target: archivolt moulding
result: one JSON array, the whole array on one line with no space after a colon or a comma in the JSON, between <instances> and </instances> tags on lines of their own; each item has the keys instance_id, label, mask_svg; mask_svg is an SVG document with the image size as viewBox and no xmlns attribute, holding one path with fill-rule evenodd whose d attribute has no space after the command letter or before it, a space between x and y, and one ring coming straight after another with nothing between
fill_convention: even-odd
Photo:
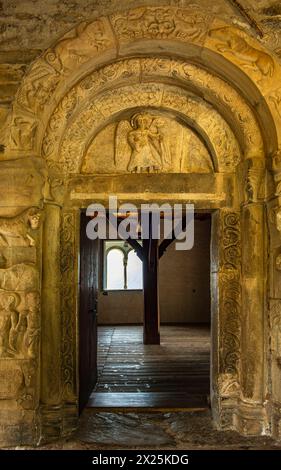
<instances>
[{"instance_id":1,"label":"archivolt moulding","mask_svg":"<svg viewBox=\"0 0 281 470\"><path fill-rule=\"evenodd\" d=\"M25 126L18 140L12 139L14 147L6 150L15 154L21 151L38 151L35 145L59 102L72 86L92 71L107 63L123 57L151 55L163 55L163 49L168 56L203 65L204 68L221 77L249 103L261 128L265 146L265 155L271 155L276 151L277 145L276 129L269 108L275 109L269 90L278 90L281 75L279 63L266 52L260 43L239 29L221 22L210 16L202 13L197 4L186 8L168 7L143 7L116 14L110 17L102 17L88 23L84 22L77 26L43 54L31 67L17 94L11 119L11 127ZM26 140L26 135L30 136L31 145L29 149L24 149L20 146Z\"/></svg>"},{"instance_id":2,"label":"archivolt moulding","mask_svg":"<svg viewBox=\"0 0 281 470\"><path fill-rule=\"evenodd\" d=\"M253 156L263 156L263 144L260 130L253 114L239 94L223 81L196 66L184 62L160 58L143 58L126 60L111 64L88 75L71 89L60 102L50 120L44 142L45 154L54 153L55 142L59 142L73 116L78 114L91 103L95 101L98 94L105 90L113 89L117 92L116 88L129 83L133 86L140 82L158 83L177 84L179 88L191 90L194 95L198 95L198 102L213 105L215 109L229 124L246 158Z\"/></svg>"},{"instance_id":3,"label":"archivolt moulding","mask_svg":"<svg viewBox=\"0 0 281 470\"><path fill-rule=\"evenodd\" d=\"M57 127L51 119L48 132L43 143L44 154L49 166L60 171L75 173L79 173L83 158L92 140L98 131L114 120L119 115L130 109L134 110L147 108L160 110L164 110L180 117L185 122L195 129L205 143L213 158L217 171L233 171L240 159L240 151L236 140L230 128L217 111L201 99L176 87L169 86L165 84L149 83L137 84L139 85L121 87L117 89L102 93L89 102L85 108L77 110L63 134L60 142L53 134L53 130Z\"/></svg>"}]
</instances>

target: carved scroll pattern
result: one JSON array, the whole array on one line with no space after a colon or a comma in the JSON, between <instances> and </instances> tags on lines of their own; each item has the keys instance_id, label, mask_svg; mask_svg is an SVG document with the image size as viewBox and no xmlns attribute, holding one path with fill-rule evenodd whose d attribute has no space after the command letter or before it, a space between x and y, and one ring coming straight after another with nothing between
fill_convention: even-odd
<instances>
[{"instance_id":1,"label":"carved scroll pattern","mask_svg":"<svg viewBox=\"0 0 281 470\"><path fill-rule=\"evenodd\" d=\"M223 259L220 271L220 295L221 299L220 308L221 316L220 325L220 349L221 353L220 370L221 390L224 390L226 395L231 396L236 395L239 385L240 344L241 324L240 308L241 304L241 287L240 282L241 252L240 229L240 221L238 212L227 212L223 214L222 227L222 255Z\"/></svg>"},{"instance_id":2,"label":"carved scroll pattern","mask_svg":"<svg viewBox=\"0 0 281 470\"><path fill-rule=\"evenodd\" d=\"M61 366L62 376L63 398L67 401L73 400L76 394L75 365L75 287L75 214L71 211L63 213L62 218L61 243L61 282L63 294L61 298L61 308L62 356L62 362Z\"/></svg>"}]
</instances>

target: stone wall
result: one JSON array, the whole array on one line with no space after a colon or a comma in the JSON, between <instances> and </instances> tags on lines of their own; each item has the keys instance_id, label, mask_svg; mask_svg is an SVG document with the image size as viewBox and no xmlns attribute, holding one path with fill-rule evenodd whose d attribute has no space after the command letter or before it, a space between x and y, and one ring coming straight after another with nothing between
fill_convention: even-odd
<instances>
[{"instance_id":1,"label":"stone wall","mask_svg":"<svg viewBox=\"0 0 281 470\"><path fill-rule=\"evenodd\" d=\"M159 268L159 284L160 318L162 323L210 323L210 220L195 220L195 244L191 251L176 251L174 244L169 247L160 261ZM98 318L99 324L142 323L143 319L143 293L138 291L118 292L111 291L105 294L101 292L99 296L98 307L99 314Z\"/></svg>"},{"instance_id":2,"label":"stone wall","mask_svg":"<svg viewBox=\"0 0 281 470\"><path fill-rule=\"evenodd\" d=\"M280 65L278 58L279 37L266 34L269 22L257 24L234 2L170 2L169 7L150 6L127 11L130 1L122 8L118 2L80 2L77 10L75 2L2 2L2 36L0 40L1 87L0 178L0 305L1 309L0 360L0 444L34 444L67 435L76 427L78 394L77 345L79 241L79 213L92 201L107 204L108 194L116 194L121 202L194 203L196 210L215 211L211 254L212 284L212 408L215 424L222 428L234 428L245 434L271 433L280 438L280 414L281 392L278 382L280 363L279 259L281 223L281 158ZM262 2L257 14L264 18L277 15ZM98 150L105 155L101 165L97 164ZM258 30L265 23L264 35Z\"/></svg>"}]
</instances>

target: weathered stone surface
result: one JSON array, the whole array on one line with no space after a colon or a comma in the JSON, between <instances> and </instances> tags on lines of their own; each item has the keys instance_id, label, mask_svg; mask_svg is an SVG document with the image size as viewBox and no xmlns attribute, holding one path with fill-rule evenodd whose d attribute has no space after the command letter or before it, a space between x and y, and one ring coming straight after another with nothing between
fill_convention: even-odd
<instances>
[{"instance_id":1,"label":"weathered stone surface","mask_svg":"<svg viewBox=\"0 0 281 470\"><path fill-rule=\"evenodd\" d=\"M235 2L158 2L156 7L149 2L86 1L60 2L11 2L3 0L0 33L1 134L0 143L0 300L1 316L0 339L0 410L2 414L1 443L11 445L46 441L68 435L76 425L79 388L77 369L78 278L80 210L96 200L106 202L109 194L117 194L121 202L192 202L197 210L217 211L213 217L212 264L212 314L213 322L212 409L215 425L225 429L236 429L247 435L271 433L280 438L280 414L281 392L279 385L280 353L279 322L281 233L280 154L281 131L280 88L281 66L268 46L275 41L274 51L278 52L279 35L263 36L263 30L270 33L269 21L262 21L260 26ZM278 7L263 1L255 10L264 19L271 17L278 23ZM175 445L175 437L163 428L156 439L159 445ZM148 444L149 429L156 435L156 427L141 420L143 445ZM123 424L133 426L140 420L132 415L114 421L119 431ZM103 437L93 436L91 423L88 435L102 443L110 443L112 438L105 424ZM89 419L102 425L112 418L100 415ZM26 64L35 58L40 49L45 52L22 75ZM179 433L187 423L184 417L180 424L169 423ZM118 446L129 438L125 428L124 434L118 433ZM42 355L39 350L42 329Z\"/></svg>"}]
</instances>

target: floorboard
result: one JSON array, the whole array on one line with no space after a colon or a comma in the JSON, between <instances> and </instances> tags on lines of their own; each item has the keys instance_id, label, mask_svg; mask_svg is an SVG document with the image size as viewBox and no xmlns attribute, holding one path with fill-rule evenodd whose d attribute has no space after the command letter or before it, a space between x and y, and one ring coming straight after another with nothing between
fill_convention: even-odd
<instances>
[{"instance_id":1,"label":"floorboard","mask_svg":"<svg viewBox=\"0 0 281 470\"><path fill-rule=\"evenodd\" d=\"M142 345L142 328L138 326L130 326L98 327L98 383L89 400L88 407L107 408L207 408L210 386L210 331L207 325L189 325L187 326L161 326L161 345Z\"/></svg>"}]
</instances>

